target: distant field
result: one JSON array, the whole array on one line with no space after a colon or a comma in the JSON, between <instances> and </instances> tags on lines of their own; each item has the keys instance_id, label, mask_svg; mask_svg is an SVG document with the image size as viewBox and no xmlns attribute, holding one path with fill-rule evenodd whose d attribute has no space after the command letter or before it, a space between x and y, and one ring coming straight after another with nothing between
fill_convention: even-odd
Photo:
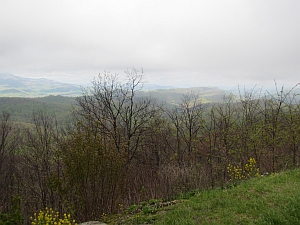
<instances>
[{"instance_id":1,"label":"distant field","mask_svg":"<svg viewBox=\"0 0 300 225\"><path fill-rule=\"evenodd\" d=\"M223 90L216 87L195 87L191 88L184 88L164 89L160 89L142 92L139 94L142 96L150 96L157 99L162 102L164 102L168 105L176 105L180 103L184 94L194 93L195 94L199 94L199 99L197 99L203 103L221 102L223 99L224 95L229 95L229 93Z\"/></svg>"}]
</instances>

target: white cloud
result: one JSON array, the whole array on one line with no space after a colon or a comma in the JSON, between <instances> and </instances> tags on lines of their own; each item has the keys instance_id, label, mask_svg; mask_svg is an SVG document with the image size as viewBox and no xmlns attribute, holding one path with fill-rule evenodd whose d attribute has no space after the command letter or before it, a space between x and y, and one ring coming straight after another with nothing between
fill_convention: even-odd
<instances>
[{"instance_id":1,"label":"white cloud","mask_svg":"<svg viewBox=\"0 0 300 225\"><path fill-rule=\"evenodd\" d=\"M245 83L260 83L271 82L275 79L280 79L287 83L298 83L300 48L299 44L300 36L299 17L300 2L288 0L284 1L261 1L257 0L249 1L210 1L132 0L125 1L117 0L81 1L77 0L49 1L30 0L26 1L16 0L3 0L0 4L0 70L26 76L41 76L69 82L83 82L106 70L118 72L131 67L144 68L150 82L162 84L199 86L204 85L235 85Z\"/></svg>"}]
</instances>

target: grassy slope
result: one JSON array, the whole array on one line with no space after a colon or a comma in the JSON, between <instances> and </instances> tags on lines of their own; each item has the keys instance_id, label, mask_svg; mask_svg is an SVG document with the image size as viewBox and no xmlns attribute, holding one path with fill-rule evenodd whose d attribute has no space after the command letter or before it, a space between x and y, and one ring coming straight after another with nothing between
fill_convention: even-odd
<instances>
[{"instance_id":1,"label":"grassy slope","mask_svg":"<svg viewBox=\"0 0 300 225\"><path fill-rule=\"evenodd\" d=\"M238 186L221 190L221 189L198 192L189 197L179 199L178 203L171 206L155 209L153 214L149 214L150 210L143 210L139 213L108 216L103 218L109 224L116 224L122 220L122 224L177 224L183 225L206 224L265 224L292 224L300 224L300 169L276 174L266 177L255 178L241 183Z\"/></svg>"}]
</instances>

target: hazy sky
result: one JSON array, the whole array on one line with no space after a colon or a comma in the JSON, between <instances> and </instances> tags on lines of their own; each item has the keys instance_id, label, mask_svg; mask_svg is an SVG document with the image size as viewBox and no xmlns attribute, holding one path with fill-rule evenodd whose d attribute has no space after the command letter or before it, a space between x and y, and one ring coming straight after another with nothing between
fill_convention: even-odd
<instances>
[{"instance_id":1,"label":"hazy sky","mask_svg":"<svg viewBox=\"0 0 300 225\"><path fill-rule=\"evenodd\" d=\"M260 85L273 84L275 79L279 84L292 85L300 82L300 0L280 0L217 0L186 0L182 1L170 0L55 0L48 1L33 0L0 0L0 72L7 72L26 77L43 77L69 83L88 83L92 78L105 71L122 74L126 68L144 68L147 82L163 85L186 86L215 86L256 84Z\"/></svg>"}]
</instances>

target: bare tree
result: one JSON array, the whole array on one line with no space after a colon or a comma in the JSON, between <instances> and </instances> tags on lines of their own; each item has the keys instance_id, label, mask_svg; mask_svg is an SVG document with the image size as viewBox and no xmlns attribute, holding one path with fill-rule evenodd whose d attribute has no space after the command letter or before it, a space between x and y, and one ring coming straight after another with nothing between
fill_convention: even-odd
<instances>
[{"instance_id":1,"label":"bare tree","mask_svg":"<svg viewBox=\"0 0 300 225\"><path fill-rule=\"evenodd\" d=\"M169 118L175 130L177 153L181 161L185 154L190 155L193 150L196 146L195 144L200 141L199 140L200 129L203 128L203 118L204 106L199 99L201 97L197 94L191 92L187 94L184 94L178 107L166 111Z\"/></svg>"},{"instance_id":2,"label":"bare tree","mask_svg":"<svg viewBox=\"0 0 300 225\"><path fill-rule=\"evenodd\" d=\"M54 183L60 179L61 171L61 161L58 153L59 149L58 130L55 115L47 115L45 111L42 110L33 112L32 118L33 126L25 130L24 135L26 139L24 140L23 153L24 159L22 167L23 169L23 176L24 192L23 194L25 207L27 211L25 214L32 214L34 210L39 210L48 207L53 207L60 211L61 211L61 203L59 194L57 192L57 185Z\"/></svg>"},{"instance_id":3,"label":"bare tree","mask_svg":"<svg viewBox=\"0 0 300 225\"><path fill-rule=\"evenodd\" d=\"M155 117L158 111L154 100L150 98L139 98L136 93L141 90L143 86L143 80L144 74L135 69L131 70L126 70L127 82L125 83L120 82L117 74L114 75L108 72L99 75L92 83L92 87L85 89L83 95L77 98L79 109L75 110L75 115L80 120L91 123L91 127L100 127L103 135L108 139L113 140L117 150L120 151L124 145L128 154L127 160L128 165L133 158L137 158L138 152L143 143L149 124Z\"/></svg>"},{"instance_id":4,"label":"bare tree","mask_svg":"<svg viewBox=\"0 0 300 225\"><path fill-rule=\"evenodd\" d=\"M18 133L17 130L14 130L12 122L10 120L10 114L6 112L2 112L0 124L0 212L8 212L11 205L11 199L14 192L14 184L16 176L15 152L19 143Z\"/></svg>"},{"instance_id":5,"label":"bare tree","mask_svg":"<svg viewBox=\"0 0 300 225\"><path fill-rule=\"evenodd\" d=\"M259 146L260 142L260 136L259 134L261 130L261 115L260 111L261 105L261 93L262 89L258 89L257 90L255 86L253 89L247 91L244 89L243 93L239 88L239 99L240 103L238 103L238 109L240 113L240 119L237 121L239 134L240 138L238 147L240 148L240 152L238 152L239 159L244 163L247 162L250 157L254 157L259 164L262 151L261 147Z\"/></svg>"}]
</instances>

